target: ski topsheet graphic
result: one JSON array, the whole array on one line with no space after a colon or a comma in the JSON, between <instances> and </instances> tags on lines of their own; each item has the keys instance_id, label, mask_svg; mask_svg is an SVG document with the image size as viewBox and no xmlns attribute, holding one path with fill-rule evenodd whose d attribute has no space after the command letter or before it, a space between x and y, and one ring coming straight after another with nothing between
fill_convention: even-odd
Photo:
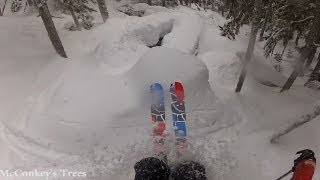
<instances>
[{"instance_id":1,"label":"ski topsheet graphic","mask_svg":"<svg viewBox=\"0 0 320 180\"><path fill-rule=\"evenodd\" d=\"M165 110L164 95L164 91L162 86L159 83L155 83L150 86L151 104L151 118L153 125L153 136L155 144L160 146L164 145L164 143L166 136L165 129L166 131L165 116Z\"/></svg>"},{"instance_id":2,"label":"ski topsheet graphic","mask_svg":"<svg viewBox=\"0 0 320 180\"><path fill-rule=\"evenodd\" d=\"M170 92L172 100L171 107L172 112L173 124L178 151L182 151L186 149L187 147L187 134L186 119L185 104L185 100L184 89L182 83L178 82L176 82L170 85Z\"/></svg>"}]
</instances>

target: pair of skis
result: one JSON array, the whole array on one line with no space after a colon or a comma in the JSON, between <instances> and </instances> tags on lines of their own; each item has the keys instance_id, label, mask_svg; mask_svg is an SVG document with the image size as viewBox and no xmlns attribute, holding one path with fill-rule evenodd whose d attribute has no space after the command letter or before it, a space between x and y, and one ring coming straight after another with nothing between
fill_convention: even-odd
<instances>
[{"instance_id":1,"label":"pair of skis","mask_svg":"<svg viewBox=\"0 0 320 180\"><path fill-rule=\"evenodd\" d=\"M186 121L185 102L184 89L182 83L176 82L171 84L170 89L171 99L171 103L172 119L174 131L175 139L175 143L178 154L187 149L187 132ZM151 107L151 118L153 125L153 135L155 146L162 147L164 147L167 134L166 128L165 115L165 99L164 90L161 84L155 83L150 86L151 102L152 100Z\"/></svg>"}]
</instances>

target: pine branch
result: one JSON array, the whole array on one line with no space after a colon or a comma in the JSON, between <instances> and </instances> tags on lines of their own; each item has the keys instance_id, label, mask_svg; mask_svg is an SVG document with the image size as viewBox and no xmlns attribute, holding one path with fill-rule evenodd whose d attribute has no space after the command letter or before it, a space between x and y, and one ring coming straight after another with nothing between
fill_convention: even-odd
<instances>
[{"instance_id":1,"label":"pine branch","mask_svg":"<svg viewBox=\"0 0 320 180\"><path fill-rule=\"evenodd\" d=\"M306 22L304 21L310 20L316 18L314 16L310 16L301 20L293 21L290 22L290 24L299 23Z\"/></svg>"}]
</instances>

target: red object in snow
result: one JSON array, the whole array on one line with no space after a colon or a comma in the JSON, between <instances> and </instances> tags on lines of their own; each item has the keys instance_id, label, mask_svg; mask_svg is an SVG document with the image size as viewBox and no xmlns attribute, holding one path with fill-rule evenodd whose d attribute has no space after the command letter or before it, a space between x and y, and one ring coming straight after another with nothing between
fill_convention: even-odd
<instances>
[{"instance_id":1,"label":"red object in snow","mask_svg":"<svg viewBox=\"0 0 320 180\"><path fill-rule=\"evenodd\" d=\"M184 100L184 96L185 98L184 93L183 85L179 82L175 82L175 93L177 96L177 101L179 102L183 102Z\"/></svg>"},{"instance_id":2,"label":"red object in snow","mask_svg":"<svg viewBox=\"0 0 320 180\"><path fill-rule=\"evenodd\" d=\"M316 165L315 161L311 160L304 160L300 162L299 162L296 167L292 178L291 180L312 180L316 166Z\"/></svg>"}]
</instances>

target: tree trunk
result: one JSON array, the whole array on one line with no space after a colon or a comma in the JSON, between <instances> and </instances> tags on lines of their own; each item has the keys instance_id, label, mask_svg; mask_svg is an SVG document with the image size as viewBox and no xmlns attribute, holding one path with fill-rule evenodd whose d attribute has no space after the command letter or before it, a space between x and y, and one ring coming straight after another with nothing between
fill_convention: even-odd
<instances>
[{"instance_id":1,"label":"tree trunk","mask_svg":"<svg viewBox=\"0 0 320 180\"><path fill-rule=\"evenodd\" d=\"M317 59L317 63L314 69L315 70L313 70L311 75L314 74L318 74L320 69L320 54L319 54ZM307 83L313 80L312 77L313 76L311 76L306 83Z\"/></svg>"},{"instance_id":2,"label":"tree trunk","mask_svg":"<svg viewBox=\"0 0 320 180\"><path fill-rule=\"evenodd\" d=\"M295 41L295 45L298 46L298 43L300 38L302 34L302 31L298 31L297 37L296 37Z\"/></svg>"},{"instance_id":3,"label":"tree trunk","mask_svg":"<svg viewBox=\"0 0 320 180\"><path fill-rule=\"evenodd\" d=\"M205 11L206 9L206 0L203 0L203 7Z\"/></svg>"},{"instance_id":4,"label":"tree trunk","mask_svg":"<svg viewBox=\"0 0 320 180\"><path fill-rule=\"evenodd\" d=\"M99 8L101 16L102 16L103 22L106 22L109 16L107 7L105 1L106 0L97 0L97 1Z\"/></svg>"},{"instance_id":5,"label":"tree trunk","mask_svg":"<svg viewBox=\"0 0 320 180\"><path fill-rule=\"evenodd\" d=\"M283 52L282 50L281 56L281 60L283 56L286 48L287 48L288 43L287 41L284 45Z\"/></svg>"},{"instance_id":6,"label":"tree trunk","mask_svg":"<svg viewBox=\"0 0 320 180\"><path fill-rule=\"evenodd\" d=\"M166 7L166 0L162 0L162 6L165 7Z\"/></svg>"},{"instance_id":7,"label":"tree trunk","mask_svg":"<svg viewBox=\"0 0 320 180\"><path fill-rule=\"evenodd\" d=\"M237 86L235 92L238 93L241 91L244 81L246 77L247 70L247 66L251 60L252 58L255 44L258 30L258 24L260 20L258 14L259 12L260 14L261 6L261 0L255 0L255 5L254 18L252 22L251 33L249 42L246 53L245 58L242 69Z\"/></svg>"},{"instance_id":8,"label":"tree trunk","mask_svg":"<svg viewBox=\"0 0 320 180\"><path fill-rule=\"evenodd\" d=\"M263 41L264 39L264 33L266 28L267 22L266 18L262 28L260 32L259 41Z\"/></svg>"},{"instance_id":9,"label":"tree trunk","mask_svg":"<svg viewBox=\"0 0 320 180\"><path fill-rule=\"evenodd\" d=\"M320 53L318 56L318 61L313 71L315 73L319 71L320 69Z\"/></svg>"},{"instance_id":10,"label":"tree trunk","mask_svg":"<svg viewBox=\"0 0 320 180\"><path fill-rule=\"evenodd\" d=\"M242 69L237 86L235 92L238 93L241 91L246 75L247 71L247 66L250 61L251 61L253 54L255 44L258 28L256 26L252 25L250 39L247 50L245 57L245 58Z\"/></svg>"},{"instance_id":11,"label":"tree trunk","mask_svg":"<svg viewBox=\"0 0 320 180\"><path fill-rule=\"evenodd\" d=\"M316 48L313 48L311 51L311 52L308 57L307 61L304 68L304 72L310 67L312 63L316 53Z\"/></svg>"},{"instance_id":12,"label":"tree trunk","mask_svg":"<svg viewBox=\"0 0 320 180\"><path fill-rule=\"evenodd\" d=\"M39 9L39 13L42 19L46 29L48 33L49 39L50 39L52 44L56 51L59 55L65 58L67 58L67 56L56 29L50 13L46 3L44 3L40 0L35 0L35 2L37 6Z\"/></svg>"},{"instance_id":13,"label":"tree trunk","mask_svg":"<svg viewBox=\"0 0 320 180\"><path fill-rule=\"evenodd\" d=\"M4 12L6 6L7 0L5 0L4 5L1 13L1 8L0 11L0 16L3 16Z\"/></svg>"},{"instance_id":14,"label":"tree trunk","mask_svg":"<svg viewBox=\"0 0 320 180\"><path fill-rule=\"evenodd\" d=\"M298 60L292 73L284 85L280 92L282 92L286 90L289 90L293 84L295 80L301 72L303 69L303 65L306 59L310 53L311 50L307 47L303 50L303 51Z\"/></svg>"},{"instance_id":15,"label":"tree trunk","mask_svg":"<svg viewBox=\"0 0 320 180\"><path fill-rule=\"evenodd\" d=\"M147 2L149 6L152 6L152 0L148 0Z\"/></svg>"},{"instance_id":16,"label":"tree trunk","mask_svg":"<svg viewBox=\"0 0 320 180\"><path fill-rule=\"evenodd\" d=\"M33 6L33 1L31 0L27 0L29 7Z\"/></svg>"},{"instance_id":17,"label":"tree trunk","mask_svg":"<svg viewBox=\"0 0 320 180\"><path fill-rule=\"evenodd\" d=\"M211 1L211 10L214 11L214 2L216 1L212 0Z\"/></svg>"},{"instance_id":18,"label":"tree trunk","mask_svg":"<svg viewBox=\"0 0 320 180\"><path fill-rule=\"evenodd\" d=\"M272 135L270 142L273 143L277 142L281 136L287 134L293 130L310 121L314 119L318 116L320 115L320 102L319 102L315 104L313 110L303 115L292 120L288 123L283 126L280 126L280 127L275 134Z\"/></svg>"},{"instance_id":19,"label":"tree trunk","mask_svg":"<svg viewBox=\"0 0 320 180\"><path fill-rule=\"evenodd\" d=\"M69 10L71 14L76 26L79 31L81 31L81 26L75 13L72 7L69 7Z\"/></svg>"}]
</instances>

